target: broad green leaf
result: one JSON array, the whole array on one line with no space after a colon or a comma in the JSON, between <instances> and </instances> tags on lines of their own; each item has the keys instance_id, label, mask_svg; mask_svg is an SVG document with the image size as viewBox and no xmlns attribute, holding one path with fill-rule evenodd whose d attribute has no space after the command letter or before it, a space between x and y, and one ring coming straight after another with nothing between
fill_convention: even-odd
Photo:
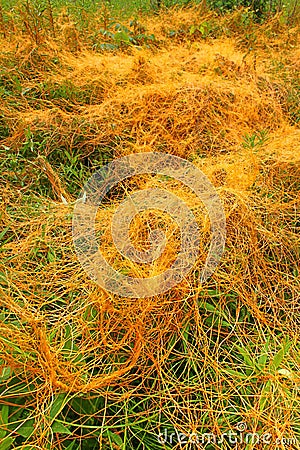
<instances>
[{"instance_id":1,"label":"broad green leaf","mask_svg":"<svg viewBox=\"0 0 300 450\"><path fill-rule=\"evenodd\" d=\"M8 379L10 377L11 373L11 368L9 367L5 367L2 369L2 373L0 377L0 381L4 381Z\"/></svg>"},{"instance_id":2,"label":"broad green leaf","mask_svg":"<svg viewBox=\"0 0 300 450\"><path fill-rule=\"evenodd\" d=\"M22 426L15 431L20 435L25 438L27 438L33 434L34 430L34 419L29 419L21 425Z\"/></svg>"},{"instance_id":3,"label":"broad green leaf","mask_svg":"<svg viewBox=\"0 0 300 450\"><path fill-rule=\"evenodd\" d=\"M7 405L3 405L0 412L0 439L3 439L6 435L7 431L6 429L8 424L9 406ZM0 446L0 450L1 450L1 444Z\"/></svg>"},{"instance_id":4,"label":"broad green leaf","mask_svg":"<svg viewBox=\"0 0 300 450\"><path fill-rule=\"evenodd\" d=\"M8 422L9 406L7 405L3 405L1 409L1 421L3 424L7 424Z\"/></svg>"},{"instance_id":5,"label":"broad green leaf","mask_svg":"<svg viewBox=\"0 0 300 450\"><path fill-rule=\"evenodd\" d=\"M258 359L258 365L262 370L265 366L268 358L268 353L266 353L268 352L261 354Z\"/></svg>"},{"instance_id":6,"label":"broad green leaf","mask_svg":"<svg viewBox=\"0 0 300 450\"><path fill-rule=\"evenodd\" d=\"M72 434L72 433L65 425L58 421L54 421L51 427L53 432L57 433L66 434Z\"/></svg>"},{"instance_id":7,"label":"broad green leaf","mask_svg":"<svg viewBox=\"0 0 300 450\"><path fill-rule=\"evenodd\" d=\"M107 432L108 438L116 444L120 446L124 445L123 444L123 441L119 435L110 431L111 430L107 430Z\"/></svg>"},{"instance_id":8,"label":"broad green leaf","mask_svg":"<svg viewBox=\"0 0 300 450\"><path fill-rule=\"evenodd\" d=\"M63 408L65 404L65 399L67 395L63 393L62 394L58 394L58 395L53 402L51 406L50 413L50 418L53 419L60 413Z\"/></svg>"},{"instance_id":9,"label":"broad green leaf","mask_svg":"<svg viewBox=\"0 0 300 450\"><path fill-rule=\"evenodd\" d=\"M119 43L121 42L130 43L130 38L128 34L124 31L117 31L114 36L114 40Z\"/></svg>"},{"instance_id":10,"label":"broad green leaf","mask_svg":"<svg viewBox=\"0 0 300 450\"><path fill-rule=\"evenodd\" d=\"M271 370L277 370L282 362L289 349L292 343L287 340L287 341L283 346L275 355L270 366Z\"/></svg>"},{"instance_id":11,"label":"broad green leaf","mask_svg":"<svg viewBox=\"0 0 300 450\"><path fill-rule=\"evenodd\" d=\"M15 439L11 437L6 437L5 439L0 442L0 450L6 450L12 448L12 445Z\"/></svg>"}]
</instances>

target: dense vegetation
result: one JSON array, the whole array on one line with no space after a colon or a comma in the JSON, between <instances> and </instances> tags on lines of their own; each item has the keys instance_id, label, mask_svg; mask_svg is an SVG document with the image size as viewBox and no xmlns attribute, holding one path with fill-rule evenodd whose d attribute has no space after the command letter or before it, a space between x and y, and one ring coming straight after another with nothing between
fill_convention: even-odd
<instances>
[{"instance_id":1,"label":"dense vegetation","mask_svg":"<svg viewBox=\"0 0 300 450\"><path fill-rule=\"evenodd\" d=\"M0 449L148 449L227 449L236 445L227 436L232 431L240 449L263 448L271 449L300 448L299 268L300 88L299 10L296 2L213 0L196 4L188 1L155 0L128 3L73 1L3 1L0 13L0 194ZM133 237L146 241L148 227L162 227L171 238L161 259L153 267L134 267L116 253L110 233L111 216L128 192L160 185L184 199L199 221L203 247L199 262L184 281L170 291L157 297L135 299L118 297L104 291L84 273L76 257L72 240L72 218L74 203L88 177L107 162L126 154L149 151L165 152L187 159L201 169L216 187L226 212L227 238L224 256L213 276L203 284L198 283L199 268L206 252L210 234L209 224L201 203L186 189L168 177L146 176L131 180L106 201L97 218L105 256L122 272L142 275L164 271L178 248L178 231L166 214L145 215L132 223ZM256 433L260 442L247 441L246 433Z\"/></svg>"}]
</instances>

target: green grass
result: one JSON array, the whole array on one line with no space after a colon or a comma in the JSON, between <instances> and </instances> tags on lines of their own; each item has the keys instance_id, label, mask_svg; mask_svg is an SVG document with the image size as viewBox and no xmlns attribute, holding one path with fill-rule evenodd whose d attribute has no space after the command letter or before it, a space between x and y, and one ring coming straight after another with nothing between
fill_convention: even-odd
<instances>
[{"instance_id":1,"label":"green grass","mask_svg":"<svg viewBox=\"0 0 300 450\"><path fill-rule=\"evenodd\" d=\"M38 13L42 13L51 6L54 10L63 8L67 8L68 12L79 19L83 11L90 13L94 13L105 5L113 14L124 17L140 12L146 13L158 11L159 6L168 8L176 6L181 7L193 4L200 4L202 0L160 0L128 0L126 1L120 0L42 0L30 0L29 5ZM245 6L256 9L261 5L266 12L271 10L276 11L277 8L282 9L288 13L292 13L297 6L297 0L288 0L284 2L277 0L268 1L256 0L256 3L251 0L208 0L207 5L212 8L224 12L241 6ZM17 0L1 0L5 11L13 10L18 5L24 5L28 2Z\"/></svg>"}]
</instances>

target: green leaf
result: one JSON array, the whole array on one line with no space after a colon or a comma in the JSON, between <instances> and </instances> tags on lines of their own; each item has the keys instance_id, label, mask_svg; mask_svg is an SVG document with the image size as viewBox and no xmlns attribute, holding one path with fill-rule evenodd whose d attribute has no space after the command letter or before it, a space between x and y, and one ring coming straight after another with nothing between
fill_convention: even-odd
<instances>
[{"instance_id":1,"label":"green leaf","mask_svg":"<svg viewBox=\"0 0 300 450\"><path fill-rule=\"evenodd\" d=\"M0 376L0 381L5 381L10 377L11 373L11 368L9 367L4 367L2 370L2 374Z\"/></svg>"},{"instance_id":2,"label":"green leaf","mask_svg":"<svg viewBox=\"0 0 300 450\"><path fill-rule=\"evenodd\" d=\"M65 450L72 450L76 442L74 441L72 442L71 442Z\"/></svg>"},{"instance_id":3,"label":"green leaf","mask_svg":"<svg viewBox=\"0 0 300 450\"><path fill-rule=\"evenodd\" d=\"M34 419L29 419L21 425L22 426L15 431L20 435L25 438L27 438L33 434L34 430ZM1 450L1 447L0 449Z\"/></svg>"},{"instance_id":4,"label":"green leaf","mask_svg":"<svg viewBox=\"0 0 300 450\"><path fill-rule=\"evenodd\" d=\"M15 439L11 437L6 437L5 439L1 441L0 446L0 450L5 450L10 449Z\"/></svg>"},{"instance_id":5,"label":"green leaf","mask_svg":"<svg viewBox=\"0 0 300 450\"><path fill-rule=\"evenodd\" d=\"M7 405L3 405L1 411L1 421L3 424L7 424L8 422L9 406Z\"/></svg>"},{"instance_id":6,"label":"green leaf","mask_svg":"<svg viewBox=\"0 0 300 450\"><path fill-rule=\"evenodd\" d=\"M52 425L51 427L53 432L55 433L68 434L72 434L72 433L64 424L60 422L55 420Z\"/></svg>"},{"instance_id":7,"label":"green leaf","mask_svg":"<svg viewBox=\"0 0 300 450\"><path fill-rule=\"evenodd\" d=\"M10 226L9 226L5 228L4 229L0 234L0 240L4 237L6 233L10 228Z\"/></svg>"},{"instance_id":8,"label":"green leaf","mask_svg":"<svg viewBox=\"0 0 300 450\"><path fill-rule=\"evenodd\" d=\"M70 401L70 405L71 407L76 413L85 415L89 414L93 414L96 413L98 407L104 406L103 405L101 397L92 399L81 398L75 397Z\"/></svg>"},{"instance_id":9,"label":"green leaf","mask_svg":"<svg viewBox=\"0 0 300 450\"><path fill-rule=\"evenodd\" d=\"M195 25L192 25L189 30L189 34L192 35L194 34L197 29Z\"/></svg>"},{"instance_id":10,"label":"green leaf","mask_svg":"<svg viewBox=\"0 0 300 450\"><path fill-rule=\"evenodd\" d=\"M268 394L270 393L271 389L271 382L269 379L264 386L261 392L261 395L259 403L259 407L260 411L263 411L265 408L266 403L268 399Z\"/></svg>"},{"instance_id":11,"label":"green leaf","mask_svg":"<svg viewBox=\"0 0 300 450\"><path fill-rule=\"evenodd\" d=\"M103 43L99 45L99 48L103 50L114 50L118 48L116 45L109 43Z\"/></svg>"},{"instance_id":12,"label":"green leaf","mask_svg":"<svg viewBox=\"0 0 300 450\"><path fill-rule=\"evenodd\" d=\"M258 359L258 365L260 369L264 369L265 366L268 358L269 353L268 353L270 338L268 335L268 337L265 344L262 352Z\"/></svg>"},{"instance_id":13,"label":"green leaf","mask_svg":"<svg viewBox=\"0 0 300 450\"><path fill-rule=\"evenodd\" d=\"M249 367L256 369L256 367L255 363L251 357L247 349L236 344L235 343L235 347L239 350L239 352L243 357L244 361L247 365Z\"/></svg>"},{"instance_id":14,"label":"green leaf","mask_svg":"<svg viewBox=\"0 0 300 450\"><path fill-rule=\"evenodd\" d=\"M291 341L290 343L288 339L287 341L283 346L275 355L270 366L271 370L277 370L282 362L289 349L291 345Z\"/></svg>"},{"instance_id":15,"label":"green leaf","mask_svg":"<svg viewBox=\"0 0 300 450\"><path fill-rule=\"evenodd\" d=\"M124 445L123 444L123 441L119 435L110 431L111 430L107 430L107 434L110 441L112 441L116 444L120 446Z\"/></svg>"},{"instance_id":16,"label":"green leaf","mask_svg":"<svg viewBox=\"0 0 300 450\"><path fill-rule=\"evenodd\" d=\"M268 357L268 353L266 352L262 354L261 354L258 359L258 367L259 365L260 369L263 369L265 367Z\"/></svg>"},{"instance_id":17,"label":"green leaf","mask_svg":"<svg viewBox=\"0 0 300 450\"><path fill-rule=\"evenodd\" d=\"M65 339L63 349L63 354L66 358L71 359L73 363L78 363L84 359L82 354L80 352L78 347L74 341L74 336L72 332L72 327L71 329L70 325L66 325L65 332Z\"/></svg>"},{"instance_id":18,"label":"green leaf","mask_svg":"<svg viewBox=\"0 0 300 450\"><path fill-rule=\"evenodd\" d=\"M216 306L210 304L206 302L201 302L201 307L202 307L206 310L214 313L218 313L218 310L217 312Z\"/></svg>"},{"instance_id":19,"label":"green leaf","mask_svg":"<svg viewBox=\"0 0 300 450\"><path fill-rule=\"evenodd\" d=\"M118 31L114 36L114 40L119 43L123 42L128 43L130 43L130 38L128 34L124 31Z\"/></svg>"},{"instance_id":20,"label":"green leaf","mask_svg":"<svg viewBox=\"0 0 300 450\"><path fill-rule=\"evenodd\" d=\"M7 405L3 405L1 409L0 416L0 439L3 439L6 435L7 431L6 429L8 424L9 406ZM0 450L1 450L1 446L0 445Z\"/></svg>"},{"instance_id":21,"label":"green leaf","mask_svg":"<svg viewBox=\"0 0 300 450\"><path fill-rule=\"evenodd\" d=\"M55 261L56 259L55 252L51 249L49 249L47 253L47 258L50 263Z\"/></svg>"},{"instance_id":22,"label":"green leaf","mask_svg":"<svg viewBox=\"0 0 300 450\"><path fill-rule=\"evenodd\" d=\"M224 320L224 318L227 319L227 318L226 314L218 309L217 310L217 306L212 305L206 302L201 302L201 307L207 311L211 312L216 315L220 317L222 319L221 321L221 325L225 327L231 327L232 325L226 320Z\"/></svg>"},{"instance_id":23,"label":"green leaf","mask_svg":"<svg viewBox=\"0 0 300 450\"><path fill-rule=\"evenodd\" d=\"M51 405L50 414L50 418L53 419L60 413L64 406L66 402L65 401L67 394L61 393L63 394L58 394L58 395Z\"/></svg>"},{"instance_id":24,"label":"green leaf","mask_svg":"<svg viewBox=\"0 0 300 450\"><path fill-rule=\"evenodd\" d=\"M243 379L247 379L248 377L247 375L242 372L240 372L227 368L226 367L226 372L235 377Z\"/></svg>"}]
</instances>

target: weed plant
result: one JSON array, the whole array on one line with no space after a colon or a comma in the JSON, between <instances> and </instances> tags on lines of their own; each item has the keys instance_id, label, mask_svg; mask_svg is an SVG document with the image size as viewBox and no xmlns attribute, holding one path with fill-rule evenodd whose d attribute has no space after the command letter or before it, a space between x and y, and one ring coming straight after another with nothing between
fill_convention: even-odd
<instances>
[{"instance_id":1,"label":"weed plant","mask_svg":"<svg viewBox=\"0 0 300 450\"><path fill-rule=\"evenodd\" d=\"M24 2L2 10L0 49L0 169L1 196L0 217L0 449L96 449L113 450L198 449L254 448L256 443L246 441L246 433L256 433L261 441L255 448L282 449L300 448L299 397L300 382L299 371L299 166L300 159L299 100L299 25L295 8L292 16L279 12L259 24L249 9L238 9L220 16L204 4L182 8L158 9L154 15L133 11L130 18L115 15L113 5L100 3L83 4L79 17L70 4ZM74 203L88 177L105 164L122 155L151 151L165 152L190 160L208 176L221 198L226 215L227 239L223 259L211 278L201 285L198 276L210 240L210 224L202 204L187 188L170 178L146 175L121 184L97 214L96 230L106 259L120 272L142 277L164 272L178 249L181 234L168 214L147 212L134 219L130 228L137 247L147 240L148 228L162 227L169 239L164 253L153 265L133 264L120 256L112 241L110 225L115 209L130 192L151 187L162 187L181 197L193 211L200 228L201 249L198 263L183 282L162 296L140 299L122 298L104 291L84 273L76 257L72 241L72 216ZM235 432L240 440L234 444L227 439L230 432ZM190 438L182 444L177 434ZM201 441L209 435L217 441ZM268 444L261 439L267 432Z\"/></svg>"}]
</instances>

